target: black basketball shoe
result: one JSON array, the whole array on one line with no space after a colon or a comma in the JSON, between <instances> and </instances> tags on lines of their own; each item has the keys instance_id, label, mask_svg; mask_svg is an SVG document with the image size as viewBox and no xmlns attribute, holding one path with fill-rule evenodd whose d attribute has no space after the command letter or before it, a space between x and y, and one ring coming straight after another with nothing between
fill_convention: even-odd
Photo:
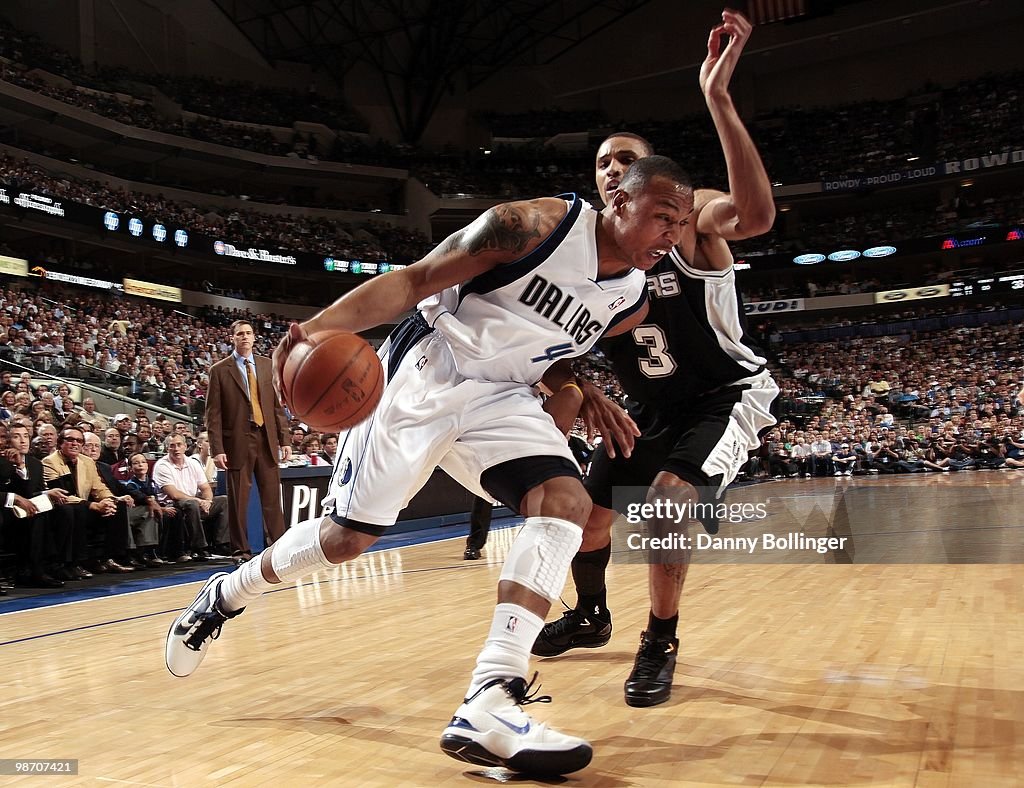
<instances>
[{"instance_id":1,"label":"black basketball shoe","mask_svg":"<svg viewBox=\"0 0 1024 788\"><path fill-rule=\"evenodd\" d=\"M647 707L661 704L670 698L679 642L677 638L656 635L643 631L633 669L626 681L624 687L626 704L635 707Z\"/></svg>"},{"instance_id":2,"label":"black basketball shoe","mask_svg":"<svg viewBox=\"0 0 1024 788\"><path fill-rule=\"evenodd\" d=\"M609 642L612 631L611 621L601 619L574 608L566 611L560 619L545 624L532 647L532 653L537 656L547 657L559 655L572 648L595 648L603 646Z\"/></svg>"}]
</instances>

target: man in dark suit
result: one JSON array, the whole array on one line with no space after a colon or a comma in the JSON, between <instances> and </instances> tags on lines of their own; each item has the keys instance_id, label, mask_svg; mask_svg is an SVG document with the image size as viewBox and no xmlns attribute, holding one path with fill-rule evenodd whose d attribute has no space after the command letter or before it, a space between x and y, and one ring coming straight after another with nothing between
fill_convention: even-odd
<instances>
[{"instance_id":1,"label":"man in dark suit","mask_svg":"<svg viewBox=\"0 0 1024 788\"><path fill-rule=\"evenodd\" d=\"M24 563L24 574L30 586L53 588L63 587L63 579L78 579L91 576L79 566L63 566L70 559L72 519L59 508L69 500L64 490L58 489L45 490L43 465L40 460L30 454L30 430L26 425L16 423L9 428L10 448L5 450L0 458L0 493L4 508L5 542L10 543ZM54 508L50 511L40 511L30 499L46 493ZM26 517L14 517L14 507L24 510Z\"/></svg>"},{"instance_id":2,"label":"man in dark suit","mask_svg":"<svg viewBox=\"0 0 1024 788\"><path fill-rule=\"evenodd\" d=\"M215 466L227 472L229 511L229 526L233 556L240 560L248 560L252 555L247 532L247 507L251 486L251 477L255 474L263 512L264 528L271 541L276 541L284 532L284 521L280 498L279 451L284 462L290 459L288 423L272 382L273 368L270 358L254 355L255 332L250 322L238 319L231 326L233 353L211 367L206 409L206 422Z\"/></svg>"}]
</instances>

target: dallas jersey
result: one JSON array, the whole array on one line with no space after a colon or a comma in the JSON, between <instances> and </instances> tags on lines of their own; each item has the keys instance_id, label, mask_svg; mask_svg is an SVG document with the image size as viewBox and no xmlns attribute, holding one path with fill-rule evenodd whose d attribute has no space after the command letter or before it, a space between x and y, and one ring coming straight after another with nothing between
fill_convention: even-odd
<instances>
[{"instance_id":1,"label":"dallas jersey","mask_svg":"<svg viewBox=\"0 0 1024 788\"><path fill-rule=\"evenodd\" d=\"M625 334L603 340L601 348L611 362L624 391L634 401L655 405L692 400L702 394L750 377L765 369L766 360L744 331L744 313L735 282L735 273L732 267L724 271L704 271L691 267L674 248L645 275L650 295L649 313L644 323Z\"/></svg>"},{"instance_id":2,"label":"dallas jersey","mask_svg":"<svg viewBox=\"0 0 1024 788\"><path fill-rule=\"evenodd\" d=\"M387 384L372 416L341 435L329 493L324 502L337 522L377 535L393 522L438 466L475 495L490 498L492 494L482 488L481 477L486 470L512 460L529 457L563 458L566 469L579 468L566 440L531 388L556 359L584 355L606 332L648 302L644 273L634 269L612 279L598 280L597 212L573 195L566 214L551 235L530 254L422 301L413 315L393 331L378 353L387 370ZM507 506L518 507L519 500L502 500Z\"/></svg>"},{"instance_id":3,"label":"dallas jersey","mask_svg":"<svg viewBox=\"0 0 1024 788\"><path fill-rule=\"evenodd\" d=\"M428 326L445 337L460 374L477 380L512 381L532 385L538 382L547 368L559 358L585 355L607 331L640 309L647 301L644 273L634 268L613 278L599 279L596 229L599 213L577 195L567 195L568 212L553 232L536 249L515 262L499 266L475 278L423 300L417 308Z\"/></svg>"}]
</instances>

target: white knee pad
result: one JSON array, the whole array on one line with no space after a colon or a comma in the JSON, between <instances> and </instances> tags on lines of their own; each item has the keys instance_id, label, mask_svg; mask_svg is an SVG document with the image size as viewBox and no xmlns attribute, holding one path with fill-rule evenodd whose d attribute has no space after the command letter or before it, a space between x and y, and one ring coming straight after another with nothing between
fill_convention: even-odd
<instances>
[{"instance_id":1,"label":"white knee pad","mask_svg":"<svg viewBox=\"0 0 1024 788\"><path fill-rule=\"evenodd\" d=\"M298 579L320 569L335 566L327 560L320 542L319 532L323 518L319 517L300 522L286 531L282 537L273 545L271 560L272 567L275 573L282 582Z\"/></svg>"},{"instance_id":2,"label":"white knee pad","mask_svg":"<svg viewBox=\"0 0 1024 788\"><path fill-rule=\"evenodd\" d=\"M515 582L551 601L557 600L562 592L570 565L582 542L582 528L571 521L548 517L533 517L527 519L524 526L513 543L505 560L500 579Z\"/></svg>"}]
</instances>

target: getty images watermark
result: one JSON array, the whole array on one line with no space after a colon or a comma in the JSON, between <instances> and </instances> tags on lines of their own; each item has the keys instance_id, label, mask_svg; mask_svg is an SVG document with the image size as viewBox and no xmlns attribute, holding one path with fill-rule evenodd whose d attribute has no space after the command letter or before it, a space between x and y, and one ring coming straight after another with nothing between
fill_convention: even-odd
<instances>
[{"instance_id":1,"label":"getty images watermark","mask_svg":"<svg viewBox=\"0 0 1024 788\"><path fill-rule=\"evenodd\" d=\"M713 488L698 489L698 500L681 500L670 492L656 495L643 488L615 489L615 509L622 513L626 528L619 530L616 553L621 561L632 563L686 563L700 555L719 562L744 561L803 561L808 554L819 557L847 550L851 537L837 534L828 528L804 530L774 510L771 499L758 500L754 495L739 496L727 502L718 497L719 491Z\"/></svg>"},{"instance_id":2,"label":"getty images watermark","mask_svg":"<svg viewBox=\"0 0 1024 788\"><path fill-rule=\"evenodd\" d=\"M679 498L679 491L668 488L650 492L644 487L614 487L611 507L620 514L612 529L612 562L665 564L687 562L723 564L1024 564L1024 541L1021 537L1019 495L1010 485L966 485L957 479L962 473L930 476L924 483L908 484L904 478L873 478L861 483L845 479L818 479L813 486L794 483L733 485L722 496L718 489L698 488L692 500Z\"/></svg>"}]
</instances>

